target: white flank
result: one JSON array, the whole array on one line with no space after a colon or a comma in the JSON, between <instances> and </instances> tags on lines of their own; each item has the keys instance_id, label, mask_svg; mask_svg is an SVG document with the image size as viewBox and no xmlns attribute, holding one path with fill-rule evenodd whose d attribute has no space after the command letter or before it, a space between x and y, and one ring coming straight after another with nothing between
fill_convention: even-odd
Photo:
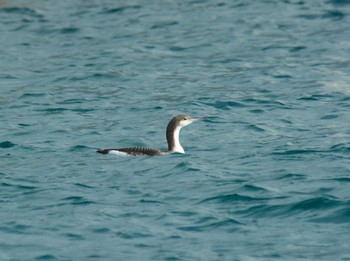
<instances>
[{"instance_id":1,"label":"white flank","mask_svg":"<svg viewBox=\"0 0 350 261\"><path fill-rule=\"evenodd\" d=\"M110 154L122 157L126 157L133 156L128 154L127 153L116 150L112 150L107 154Z\"/></svg>"}]
</instances>

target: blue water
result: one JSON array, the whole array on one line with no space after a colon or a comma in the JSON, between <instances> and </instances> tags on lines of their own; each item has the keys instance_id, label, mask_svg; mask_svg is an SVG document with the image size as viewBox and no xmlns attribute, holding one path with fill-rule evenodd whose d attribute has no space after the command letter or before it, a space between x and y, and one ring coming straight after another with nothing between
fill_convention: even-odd
<instances>
[{"instance_id":1,"label":"blue water","mask_svg":"<svg viewBox=\"0 0 350 261\"><path fill-rule=\"evenodd\" d=\"M345 0L302 1L297 0L243 1L52 1L17 1L0 1L0 260L247 260L350 260L350 16L350 2ZM207 117L181 130L181 142L187 154L156 157L120 157L96 154L95 150L100 148L138 146L166 148L165 127L172 116L182 113Z\"/></svg>"}]
</instances>

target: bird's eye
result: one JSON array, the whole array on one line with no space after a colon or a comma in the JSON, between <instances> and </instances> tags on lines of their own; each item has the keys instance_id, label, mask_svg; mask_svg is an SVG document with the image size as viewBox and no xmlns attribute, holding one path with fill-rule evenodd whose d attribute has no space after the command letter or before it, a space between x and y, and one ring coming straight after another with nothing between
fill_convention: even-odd
<instances>
[{"instance_id":1,"label":"bird's eye","mask_svg":"<svg viewBox=\"0 0 350 261\"><path fill-rule=\"evenodd\" d=\"M185 120L187 120L186 116L184 119Z\"/></svg>"}]
</instances>

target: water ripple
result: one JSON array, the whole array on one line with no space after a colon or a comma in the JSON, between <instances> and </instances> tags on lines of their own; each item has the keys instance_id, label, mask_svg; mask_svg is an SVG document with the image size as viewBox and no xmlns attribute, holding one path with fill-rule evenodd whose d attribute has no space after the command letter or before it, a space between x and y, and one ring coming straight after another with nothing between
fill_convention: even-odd
<instances>
[{"instance_id":1,"label":"water ripple","mask_svg":"<svg viewBox=\"0 0 350 261\"><path fill-rule=\"evenodd\" d=\"M263 201L268 199L269 198L256 197L246 196L234 193L235 194L229 194L216 196L207 198L199 202L199 204L202 204L208 202L225 203L229 203L240 202L240 201L244 202L259 201Z\"/></svg>"},{"instance_id":2,"label":"water ripple","mask_svg":"<svg viewBox=\"0 0 350 261\"><path fill-rule=\"evenodd\" d=\"M278 205L262 204L255 206L249 208L238 212L241 215L257 218L269 217L272 218L284 217L291 218L296 215L301 217L305 219L306 218L310 221L318 219L314 216L323 216L325 212L329 213L330 211L332 212L345 204L342 201L326 197L312 197L314 198L307 199L292 203Z\"/></svg>"},{"instance_id":3,"label":"water ripple","mask_svg":"<svg viewBox=\"0 0 350 261\"><path fill-rule=\"evenodd\" d=\"M5 8L0 8L0 12L2 12L12 14L16 14L28 16L36 18L41 18L45 17L43 15L38 13L36 10L26 7L3 7Z\"/></svg>"},{"instance_id":4,"label":"water ripple","mask_svg":"<svg viewBox=\"0 0 350 261\"><path fill-rule=\"evenodd\" d=\"M212 222L208 224L203 225L191 226L182 226L176 228L183 231L192 232L213 231L217 229L223 229L229 232L234 232L240 229L241 223L231 218L232 219L228 219L220 221Z\"/></svg>"},{"instance_id":5,"label":"water ripple","mask_svg":"<svg viewBox=\"0 0 350 261\"><path fill-rule=\"evenodd\" d=\"M124 6L123 6L112 8L105 9L103 12L107 14L112 14L124 12L130 10L137 10L143 7L140 5L126 5Z\"/></svg>"},{"instance_id":6,"label":"water ripple","mask_svg":"<svg viewBox=\"0 0 350 261\"><path fill-rule=\"evenodd\" d=\"M4 149L8 148L11 148L15 146L16 146L16 144L9 141L2 141L4 142L0 142L0 148L6 148Z\"/></svg>"},{"instance_id":7,"label":"water ripple","mask_svg":"<svg viewBox=\"0 0 350 261\"><path fill-rule=\"evenodd\" d=\"M67 202L67 203L64 204L79 205L85 205L94 204L97 202L92 201L80 196L72 196L64 198L61 200Z\"/></svg>"}]
</instances>

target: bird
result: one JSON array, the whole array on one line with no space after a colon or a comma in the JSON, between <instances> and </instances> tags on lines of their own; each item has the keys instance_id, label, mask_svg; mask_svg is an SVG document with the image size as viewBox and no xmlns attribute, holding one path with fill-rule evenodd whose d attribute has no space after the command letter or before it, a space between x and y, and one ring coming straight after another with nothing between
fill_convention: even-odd
<instances>
[{"instance_id":1,"label":"bird","mask_svg":"<svg viewBox=\"0 0 350 261\"><path fill-rule=\"evenodd\" d=\"M97 153L106 154L131 155L132 156L153 156L166 155L174 153L179 153L184 154L185 152L182 146L181 146L179 138L180 130L184 127L200 119L197 117L193 117L189 115L182 114L176 116L171 119L167 126L166 132L166 136L168 145L168 150L162 150L154 148L133 147L127 148L105 149L101 149L96 151Z\"/></svg>"}]
</instances>

